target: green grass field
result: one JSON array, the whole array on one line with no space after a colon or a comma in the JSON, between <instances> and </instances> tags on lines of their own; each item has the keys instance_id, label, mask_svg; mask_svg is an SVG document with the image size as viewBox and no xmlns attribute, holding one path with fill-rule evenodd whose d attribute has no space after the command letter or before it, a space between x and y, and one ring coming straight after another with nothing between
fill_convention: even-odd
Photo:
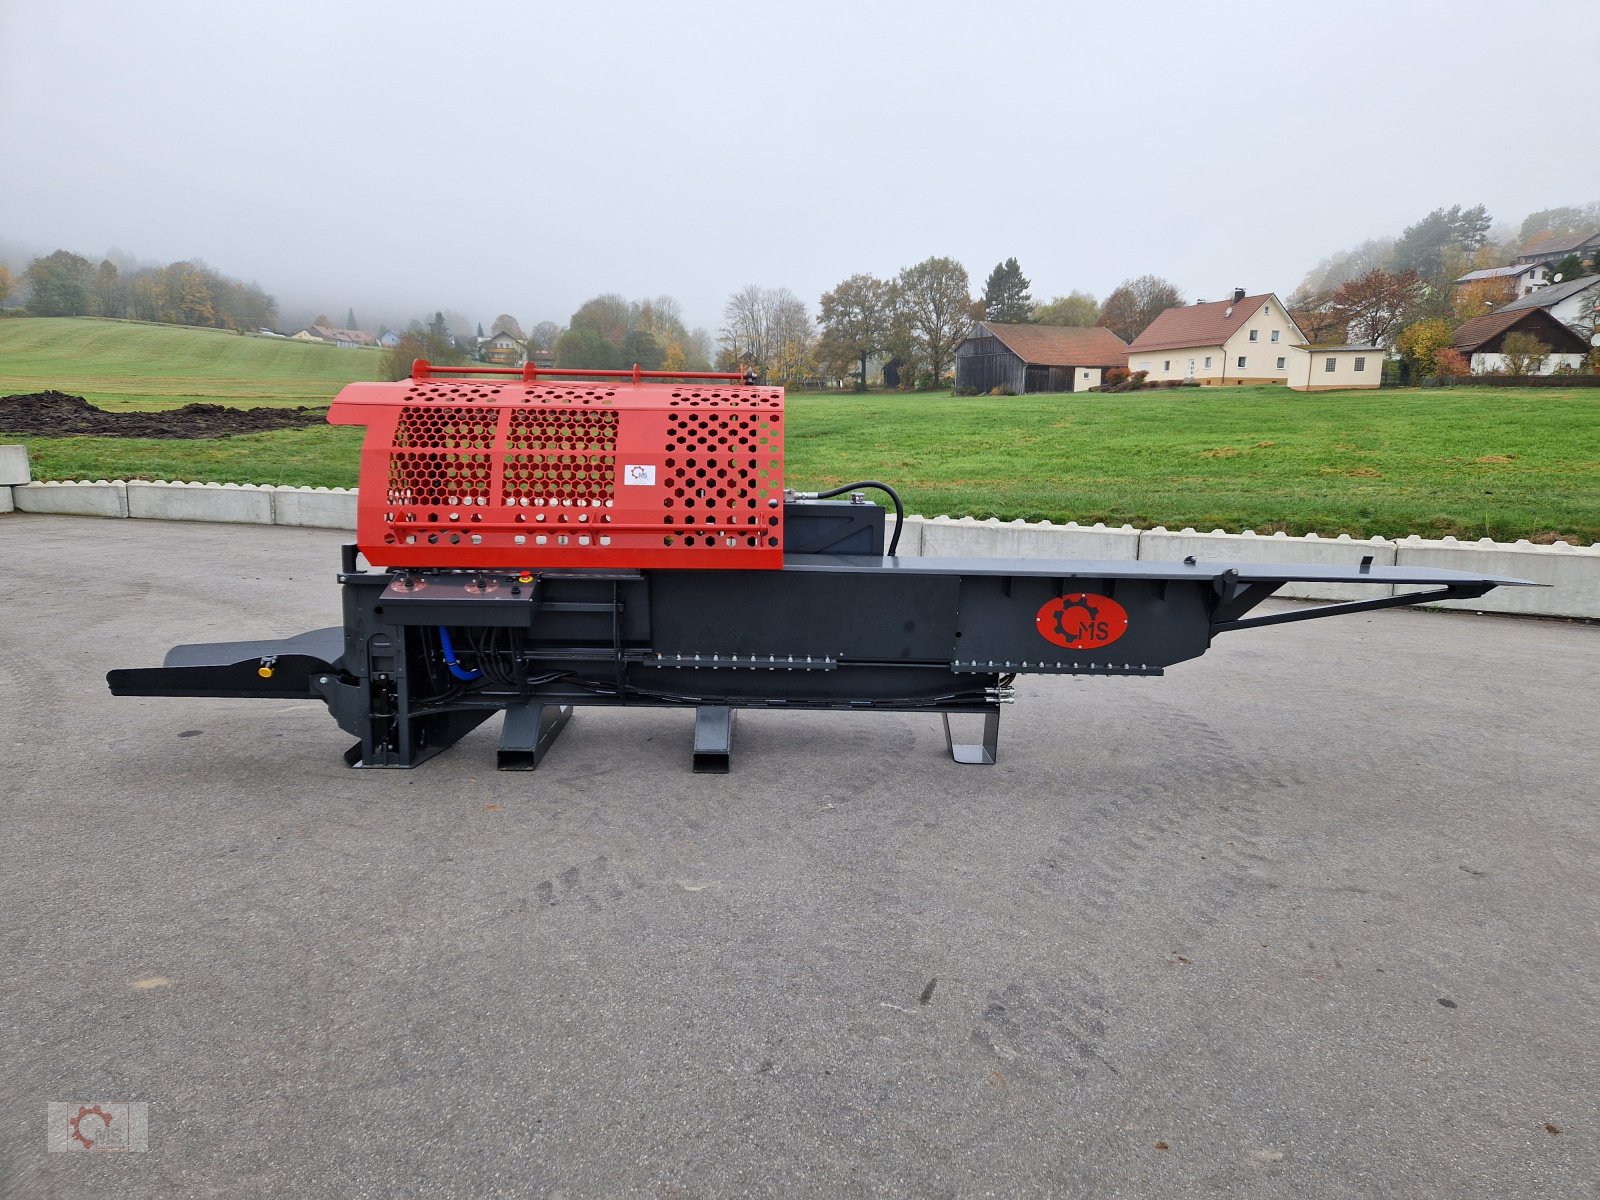
<instances>
[{"instance_id":1,"label":"green grass field","mask_svg":"<svg viewBox=\"0 0 1600 1200\"><path fill-rule=\"evenodd\" d=\"M1579 389L1383 390L1303 394L1264 387L973 399L931 394L791 394L786 442L787 481L808 490L873 477L899 486L911 512L1271 531L1481 537L1600 542L1600 391ZM0 395L54 387L112 407L159 407L200 399L234 403L314 403L329 400L343 381L375 374L375 355L200 331L82 321L0 320ZM36 478L133 477L348 486L357 480L360 430L317 428L192 442L90 438L22 438L0 429L0 440L27 443Z\"/></svg>"},{"instance_id":2,"label":"green grass field","mask_svg":"<svg viewBox=\"0 0 1600 1200\"><path fill-rule=\"evenodd\" d=\"M381 352L235 334L225 331L96 319L43 318L0 320L0 395L25 394L54 389L81 396L105 409L164 409L196 402L237 403L244 406L322 405L346 382L377 377Z\"/></svg>"}]
</instances>

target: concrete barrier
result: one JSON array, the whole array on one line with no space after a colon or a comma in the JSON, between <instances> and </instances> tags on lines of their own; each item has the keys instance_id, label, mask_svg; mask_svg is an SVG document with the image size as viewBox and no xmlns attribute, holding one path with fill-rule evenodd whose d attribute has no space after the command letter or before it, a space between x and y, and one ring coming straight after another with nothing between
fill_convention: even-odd
<instances>
[{"instance_id":1,"label":"concrete barrier","mask_svg":"<svg viewBox=\"0 0 1600 1200\"><path fill-rule=\"evenodd\" d=\"M979 520L942 516L923 522L921 554L931 557L969 557L1134 560L1139 557L1140 532L1131 526L1109 527L1102 523L1084 527L1072 521L1061 526L1052 523L1002 522L996 519Z\"/></svg>"},{"instance_id":2,"label":"concrete barrier","mask_svg":"<svg viewBox=\"0 0 1600 1200\"><path fill-rule=\"evenodd\" d=\"M0 445L0 487L9 487L31 483L31 472L26 446L15 444Z\"/></svg>"},{"instance_id":3,"label":"concrete barrier","mask_svg":"<svg viewBox=\"0 0 1600 1200\"><path fill-rule=\"evenodd\" d=\"M1190 527L1175 533L1159 527L1141 532L1139 540L1139 559L1153 561L1180 561L1192 554L1198 561L1357 566L1369 555L1375 566L1394 566L1396 555L1394 543L1379 538L1356 540L1344 535L1328 540L1312 534L1294 538L1279 532L1265 537L1250 531L1234 535L1217 530L1201 534ZM1377 598L1394 594L1392 585L1366 585L1295 582L1284 585L1276 594L1285 598L1328 600L1356 600Z\"/></svg>"},{"instance_id":4,"label":"concrete barrier","mask_svg":"<svg viewBox=\"0 0 1600 1200\"><path fill-rule=\"evenodd\" d=\"M272 490L273 522L279 525L350 530L355 530L357 519L357 493L355 489L333 488L278 487Z\"/></svg>"},{"instance_id":5,"label":"concrete barrier","mask_svg":"<svg viewBox=\"0 0 1600 1200\"><path fill-rule=\"evenodd\" d=\"M120 481L99 480L33 483L11 488L17 510L30 513L106 517L125 517L129 515L126 483Z\"/></svg>"},{"instance_id":6,"label":"concrete barrier","mask_svg":"<svg viewBox=\"0 0 1600 1200\"><path fill-rule=\"evenodd\" d=\"M1477 600L1445 602L1442 607L1488 612L1600 619L1600 544L1588 547L1489 542L1430 541L1414 535L1403 540L1301 537L1179 530L1025 522L908 515L898 552L907 556L1180 561L1190 554L1202 561L1274 562L1356 566L1369 555L1377 566L1426 566L1530 579L1550 587L1498 589ZM354 530L357 490L241 485L98 480L0 485L0 512L235 522ZM1374 598L1396 588L1295 582L1277 593L1288 598L1335 600Z\"/></svg>"},{"instance_id":7,"label":"concrete barrier","mask_svg":"<svg viewBox=\"0 0 1600 1200\"><path fill-rule=\"evenodd\" d=\"M896 553L901 556L918 556L922 554L923 530L928 518L913 514L908 514L905 519L904 526ZM895 527L895 522L892 512L886 516L885 535L885 548L889 545L893 538Z\"/></svg>"},{"instance_id":8,"label":"concrete barrier","mask_svg":"<svg viewBox=\"0 0 1600 1200\"><path fill-rule=\"evenodd\" d=\"M1544 588L1501 587L1478 599L1442 602L1438 607L1500 613L1561 616L1600 619L1600 544L1580 548L1563 543L1536 546L1526 540L1504 544L1487 539L1463 543L1452 538L1430 541L1414 535L1397 542L1397 565L1479 572L1528 579L1551 586ZM1406 592L1424 590L1416 587L1401 587Z\"/></svg>"},{"instance_id":9,"label":"concrete barrier","mask_svg":"<svg viewBox=\"0 0 1600 1200\"><path fill-rule=\"evenodd\" d=\"M233 484L129 481L127 485L127 516L138 518L265 524L273 524L273 491L251 484L241 485Z\"/></svg>"}]
</instances>

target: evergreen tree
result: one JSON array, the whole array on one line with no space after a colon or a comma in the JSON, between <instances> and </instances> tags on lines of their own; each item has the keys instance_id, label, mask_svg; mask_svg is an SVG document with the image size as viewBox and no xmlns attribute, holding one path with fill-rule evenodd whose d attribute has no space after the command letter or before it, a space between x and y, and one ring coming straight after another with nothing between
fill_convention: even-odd
<instances>
[{"instance_id":1,"label":"evergreen tree","mask_svg":"<svg viewBox=\"0 0 1600 1200\"><path fill-rule=\"evenodd\" d=\"M1029 323L1032 319L1033 304L1029 292L1030 281L1024 277L1016 258L1011 257L995 267L986 280L983 298L985 317L990 320L1001 323Z\"/></svg>"}]
</instances>

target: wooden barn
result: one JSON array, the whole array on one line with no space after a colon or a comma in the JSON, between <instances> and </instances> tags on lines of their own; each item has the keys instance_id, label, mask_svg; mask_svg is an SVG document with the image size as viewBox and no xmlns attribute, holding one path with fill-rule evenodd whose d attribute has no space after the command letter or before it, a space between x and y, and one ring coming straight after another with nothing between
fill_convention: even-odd
<instances>
[{"instance_id":1,"label":"wooden barn","mask_svg":"<svg viewBox=\"0 0 1600 1200\"><path fill-rule=\"evenodd\" d=\"M1503 352L1504 340L1512 333L1527 333L1545 346L1548 353L1532 374L1550 374L1560 367L1579 368L1590 350L1588 342L1541 307L1517 308L1508 305L1498 310L1468 321L1457 328L1453 335L1452 348L1467 356L1474 374L1504 371L1507 365Z\"/></svg>"},{"instance_id":2,"label":"wooden barn","mask_svg":"<svg viewBox=\"0 0 1600 1200\"><path fill-rule=\"evenodd\" d=\"M1128 345L1108 329L985 322L977 323L971 335L956 349L956 387L985 393L999 387L1018 393L1082 391L1100 385L1104 370L1127 365Z\"/></svg>"}]
</instances>

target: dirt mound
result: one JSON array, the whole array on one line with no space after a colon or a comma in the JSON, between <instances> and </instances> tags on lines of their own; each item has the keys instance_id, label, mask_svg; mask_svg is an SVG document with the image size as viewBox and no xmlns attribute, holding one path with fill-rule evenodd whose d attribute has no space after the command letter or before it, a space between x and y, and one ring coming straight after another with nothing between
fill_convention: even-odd
<instances>
[{"instance_id":1,"label":"dirt mound","mask_svg":"<svg viewBox=\"0 0 1600 1200\"><path fill-rule=\"evenodd\" d=\"M216 438L240 434L317 425L325 422L327 409L302 407L237 409L215 404L198 403L160 412L113 412L94 407L83 398L52 391L33 394L0 397L0 432L38 436L88 435L139 438L178 439Z\"/></svg>"}]
</instances>

